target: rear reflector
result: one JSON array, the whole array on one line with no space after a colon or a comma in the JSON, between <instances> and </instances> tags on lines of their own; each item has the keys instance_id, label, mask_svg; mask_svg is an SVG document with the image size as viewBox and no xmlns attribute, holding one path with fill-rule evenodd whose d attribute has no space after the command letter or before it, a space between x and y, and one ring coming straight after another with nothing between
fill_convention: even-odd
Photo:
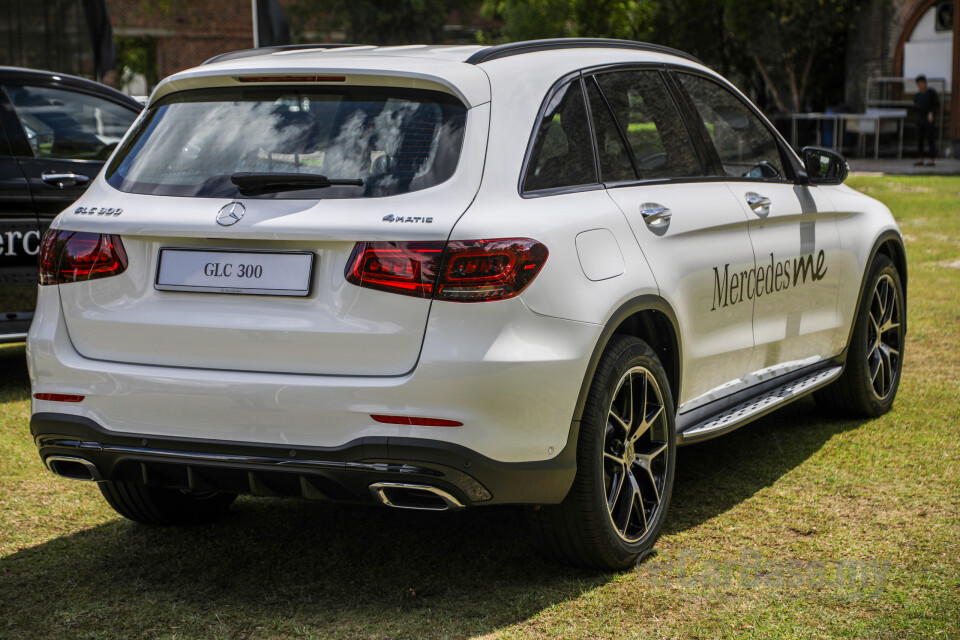
<instances>
[{"instance_id":1,"label":"rear reflector","mask_svg":"<svg viewBox=\"0 0 960 640\"><path fill-rule=\"evenodd\" d=\"M44 234L38 257L38 265L40 277L40 285L48 285L91 280L120 274L127 268L128 260L119 236L82 232L49 230Z\"/></svg>"},{"instance_id":2,"label":"rear reflector","mask_svg":"<svg viewBox=\"0 0 960 640\"><path fill-rule=\"evenodd\" d=\"M442 419L387 415L377 414L372 414L371 418L380 423L417 426L454 427L464 426L462 422Z\"/></svg>"},{"instance_id":3,"label":"rear reflector","mask_svg":"<svg viewBox=\"0 0 960 640\"><path fill-rule=\"evenodd\" d=\"M81 402L86 396L69 394L47 393L36 393L33 397L38 400L73 403Z\"/></svg>"},{"instance_id":4,"label":"rear reflector","mask_svg":"<svg viewBox=\"0 0 960 640\"><path fill-rule=\"evenodd\" d=\"M508 299L518 295L538 274L548 258L548 249L537 241L525 238L501 239L441 242L376 242L358 243L348 261L345 275L348 282L363 287L418 297L460 302L478 302Z\"/></svg>"}]
</instances>

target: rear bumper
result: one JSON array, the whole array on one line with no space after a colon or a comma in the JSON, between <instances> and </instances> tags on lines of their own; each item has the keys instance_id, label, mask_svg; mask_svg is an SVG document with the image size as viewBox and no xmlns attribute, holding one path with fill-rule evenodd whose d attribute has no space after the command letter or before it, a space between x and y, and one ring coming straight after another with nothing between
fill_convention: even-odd
<instances>
[{"instance_id":1,"label":"rear bumper","mask_svg":"<svg viewBox=\"0 0 960 640\"><path fill-rule=\"evenodd\" d=\"M302 375L171 367L93 360L77 353L65 324L57 287L42 287L37 312L26 346L33 393L59 393L85 396L83 402L67 403L33 399L32 414L54 413L85 418L109 434L133 434L140 438L215 441L242 445L332 451L360 442L428 440L439 446L456 445L502 463L521 463L551 460L564 449L590 357L602 326L535 315L518 298L486 305L434 304L417 367L407 375L370 377ZM377 414L426 417L461 422L458 428L379 423L371 416Z\"/></svg>"},{"instance_id":2,"label":"rear bumper","mask_svg":"<svg viewBox=\"0 0 960 640\"><path fill-rule=\"evenodd\" d=\"M251 495L297 497L377 504L370 486L377 483L402 483L434 487L448 493L465 506L504 504L554 504L563 500L574 479L577 423L570 428L570 439L560 454L545 461L510 463L495 461L462 446L437 440L396 437L363 437L339 447L318 447L258 445L224 441L146 436L108 431L89 418L67 414L37 413L31 418L31 430L44 463L58 457L83 461L96 467L96 480L121 480L141 484L202 492L217 491Z\"/></svg>"}]
</instances>

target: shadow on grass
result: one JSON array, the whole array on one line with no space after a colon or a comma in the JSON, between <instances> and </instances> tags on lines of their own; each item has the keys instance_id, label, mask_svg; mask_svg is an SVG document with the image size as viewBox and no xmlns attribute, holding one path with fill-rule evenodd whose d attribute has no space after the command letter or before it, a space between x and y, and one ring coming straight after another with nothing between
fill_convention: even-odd
<instances>
[{"instance_id":1,"label":"shadow on grass","mask_svg":"<svg viewBox=\"0 0 960 640\"><path fill-rule=\"evenodd\" d=\"M0 637L111 636L256 637L278 635L393 637L454 637L487 633L530 618L544 609L608 582L614 575L572 571L542 560L527 531L522 508L475 509L449 515L318 504L304 501L242 498L224 521L192 529L156 529L118 520L51 540L0 560ZM802 463L836 433L857 426L856 422L823 421L810 402L803 402L723 438L679 451L674 502L664 531L667 535L693 527L736 505ZM7 370L9 354L3 349L0 365Z\"/></svg>"},{"instance_id":2,"label":"shadow on grass","mask_svg":"<svg viewBox=\"0 0 960 640\"><path fill-rule=\"evenodd\" d=\"M761 489L775 483L779 478L800 465L823 446L832 436L859 427L865 421L826 417L810 396L731 433L707 442L679 449L671 512L666 521L663 534L668 535L695 526L724 512L745 500Z\"/></svg>"},{"instance_id":3,"label":"shadow on grass","mask_svg":"<svg viewBox=\"0 0 960 640\"><path fill-rule=\"evenodd\" d=\"M25 356L25 345L21 342L11 344L0 344L0 392L23 391L25 399L29 397L29 379Z\"/></svg>"}]
</instances>

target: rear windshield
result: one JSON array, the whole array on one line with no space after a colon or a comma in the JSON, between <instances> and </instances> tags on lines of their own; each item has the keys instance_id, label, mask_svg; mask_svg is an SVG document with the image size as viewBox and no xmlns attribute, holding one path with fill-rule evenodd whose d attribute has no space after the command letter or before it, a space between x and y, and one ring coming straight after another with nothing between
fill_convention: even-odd
<instances>
[{"instance_id":1,"label":"rear windshield","mask_svg":"<svg viewBox=\"0 0 960 640\"><path fill-rule=\"evenodd\" d=\"M223 88L186 91L169 95L151 106L110 163L106 175L109 184L121 191L144 194L220 198L244 198L230 179L235 172L319 174L333 180L363 180L363 186L338 186L264 194L261 198L300 199L381 197L421 190L444 182L455 172L460 153L467 109L453 97L439 92L370 87L306 88L273 87L269 88Z\"/></svg>"}]
</instances>

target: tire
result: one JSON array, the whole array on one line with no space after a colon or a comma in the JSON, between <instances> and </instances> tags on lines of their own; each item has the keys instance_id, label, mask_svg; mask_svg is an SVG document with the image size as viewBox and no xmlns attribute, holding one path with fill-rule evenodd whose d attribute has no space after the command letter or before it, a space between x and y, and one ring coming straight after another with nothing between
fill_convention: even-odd
<instances>
[{"instance_id":1,"label":"tire","mask_svg":"<svg viewBox=\"0 0 960 640\"><path fill-rule=\"evenodd\" d=\"M561 504L536 507L528 511L534 532L542 548L558 562L576 567L605 570L621 570L633 566L653 545L660 533L670 500L674 475L676 444L674 409L666 374L654 351L644 342L631 336L613 336L602 356L592 382L580 426L577 454L577 471L571 490ZM646 391L645 400L631 407L629 391L636 397Z\"/></svg>"},{"instance_id":2,"label":"tire","mask_svg":"<svg viewBox=\"0 0 960 640\"><path fill-rule=\"evenodd\" d=\"M864 418L878 417L890 410L894 402L901 378L905 336L905 317L906 309L900 273L886 255L877 255L872 264L856 318L844 372L838 380L814 394L819 407L833 412Z\"/></svg>"},{"instance_id":3,"label":"tire","mask_svg":"<svg viewBox=\"0 0 960 640\"><path fill-rule=\"evenodd\" d=\"M184 526L206 523L223 516L236 498L236 494L216 493L204 495L192 495L176 489L145 486L123 481L105 481L97 483L103 496L113 509L123 517L144 524L165 526L170 525Z\"/></svg>"}]
</instances>

